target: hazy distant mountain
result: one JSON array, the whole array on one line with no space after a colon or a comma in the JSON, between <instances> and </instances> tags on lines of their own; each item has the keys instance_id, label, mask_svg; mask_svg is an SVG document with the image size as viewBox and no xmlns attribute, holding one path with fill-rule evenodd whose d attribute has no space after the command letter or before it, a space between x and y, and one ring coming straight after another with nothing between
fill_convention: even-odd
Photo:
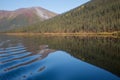
<instances>
[{"instance_id":1,"label":"hazy distant mountain","mask_svg":"<svg viewBox=\"0 0 120 80\"><path fill-rule=\"evenodd\" d=\"M17 31L24 32L28 31L29 32L43 32L41 33L48 32L58 32L62 33L61 32L69 33L73 32L71 33L80 32L105 32L120 31L120 0L92 0L90 1L85 4L74 9L70 11L57 16L53 18L48 20L41 23L38 23L34 25L30 26L26 28L17 30Z\"/></svg>"},{"instance_id":2,"label":"hazy distant mountain","mask_svg":"<svg viewBox=\"0 0 120 80\"><path fill-rule=\"evenodd\" d=\"M18 27L25 26L35 23L39 21L43 21L47 19L51 18L57 15L57 14L47 10L40 7L33 7L31 8L24 8L18 9L14 11L10 11L0 10L0 31L8 30Z\"/></svg>"}]
</instances>

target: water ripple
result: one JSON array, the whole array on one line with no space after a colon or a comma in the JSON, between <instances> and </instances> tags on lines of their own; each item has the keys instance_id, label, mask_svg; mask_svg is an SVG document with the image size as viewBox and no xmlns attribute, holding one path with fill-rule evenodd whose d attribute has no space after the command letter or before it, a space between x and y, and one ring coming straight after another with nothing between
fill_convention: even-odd
<instances>
[{"instance_id":1,"label":"water ripple","mask_svg":"<svg viewBox=\"0 0 120 80\"><path fill-rule=\"evenodd\" d=\"M44 80L120 80L117 76L114 75L109 72L94 66L90 64L84 62L73 57L67 53L63 51L55 51L48 49L43 49L37 54L35 54L26 50L26 49L27 48L22 45L17 45L17 46L5 48L5 49L0 48L0 80L41 80L39 79Z\"/></svg>"}]
</instances>

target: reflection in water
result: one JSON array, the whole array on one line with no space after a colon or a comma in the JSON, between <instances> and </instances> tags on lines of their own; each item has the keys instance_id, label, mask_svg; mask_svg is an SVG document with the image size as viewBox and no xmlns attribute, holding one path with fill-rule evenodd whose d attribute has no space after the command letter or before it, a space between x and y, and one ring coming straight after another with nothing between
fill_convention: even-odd
<instances>
[{"instance_id":1,"label":"reflection in water","mask_svg":"<svg viewBox=\"0 0 120 80\"><path fill-rule=\"evenodd\" d=\"M38 73L36 73L30 77L26 79L31 80L40 80L38 79L47 80L113 80L111 79L120 80L108 72L100 69L96 67L81 61L74 58L65 52L61 51L57 51L53 53L49 55L49 56L42 60L44 63L42 64L46 66L44 70Z\"/></svg>"},{"instance_id":2,"label":"reflection in water","mask_svg":"<svg viewBox=\"0 0 120 80\"><path fill-rule=\"evenodd\" d=\"M119 38L105 37L77 37L70 36L72 37L64 36L59 37L51 36L52 37L44 36L9 36L1 35L0 38L0 80L21 80L19 79L26 80L40 80L38 79L47 80L119 80L119 78L110 73L106 71L96 67L89 64L87 64L90 63L105 69L111 72L120 76L120 63L119 65L120 57L120 40ZM62 51L54 51L56 50L64 50ZM79 59L76 59L71 56L73 56ZM81 60L86 61L84 62L80 61ZM47 48L49 47L53 49L51 49ZM87 63L85 63L85 62L89 62ZM65 51L67 52L62 52Z\"/></svg>"}]
</instances>

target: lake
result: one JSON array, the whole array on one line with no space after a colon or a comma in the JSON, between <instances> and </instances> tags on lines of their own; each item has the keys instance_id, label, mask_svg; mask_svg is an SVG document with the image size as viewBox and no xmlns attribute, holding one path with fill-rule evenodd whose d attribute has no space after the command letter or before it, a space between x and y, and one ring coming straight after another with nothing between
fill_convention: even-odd
<instances>
[{"instance_id":1,"label":"lake","mask_svg":"<svg viewBox=\"0 0 120 80\"><path fill-rule=\"evenodd\" d=\"M29 36L31 35L25 36L16 36L0 35L0 80L120 80L120 38L116 37L98 36L47 36Z\"/></svg>"}]
</instances>

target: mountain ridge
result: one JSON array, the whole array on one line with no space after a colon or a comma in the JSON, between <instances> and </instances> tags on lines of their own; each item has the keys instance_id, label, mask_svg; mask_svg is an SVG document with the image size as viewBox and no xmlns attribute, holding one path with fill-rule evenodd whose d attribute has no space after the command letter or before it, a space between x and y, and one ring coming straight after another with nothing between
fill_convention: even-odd
<instances>
[{"instance_id":1,"label":"mountain ridge","mask_svg":"<svg viewBox=\"0 0 120 80\"><path fill-rule=\"evenodd\" d=\"M28 26L28 27L15 30L12 32L31 32L48 33L70 33L87 32L107 32L120 31L120 21L119 23L120 17L119 18L120 12L120 1L118 0L92 0L76 8L71 10L68 12L61 14L60 15L48 20L41 22L43 23L39 23L32 25Z\"/></svg>"},{"instance_id":2,"label":"mountain ridge","mask_svg":"<svg viewBox=\"0 0 120 80\"><path fill-rule=\"evenodd\" d=\"M0 31L9 30L19 27L24 26L30 25L40 21L44 21L45 20L53 17L57 15L56 13L50 11L40 7L32 7L30 8L23 8L17 9L12 11L0 10L0 25L1 23L0 27Z\"/></svg>"}]
</instances>

